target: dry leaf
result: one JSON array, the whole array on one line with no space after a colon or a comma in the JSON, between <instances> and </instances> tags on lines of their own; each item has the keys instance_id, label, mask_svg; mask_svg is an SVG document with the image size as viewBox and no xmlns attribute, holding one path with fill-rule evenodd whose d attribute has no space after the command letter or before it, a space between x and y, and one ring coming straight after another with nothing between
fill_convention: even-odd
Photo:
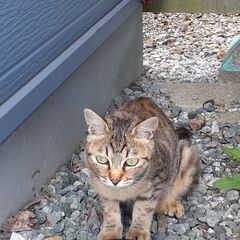
<instances>
[{"instance_id":1,"label":"dry leaf","mask_svg":"<svg viewBox=\"0 0 240 240\"><path fill-rule=\"evenodd\" d=\"M225 107L225 103L223 102L218 102L220 103L216 103L215 105L217 108L221 108L220 109Z\"/></svg>"},{"instance_id":2,"label":"dry leaf","mask_svg":"<svg viewBox=\"0 0 240 240\"><path fill-rule=\"evenodd\" d=\"M218 59L222 60L225 56L227 51L227 49L223 48L221 48L217 53L216 55Z\"/></svg>"},{"instance_id":3,"label":"dry leaf","mask_svg":"<svg viewBox=\"0 0 240 240\"><path fill-rule=\"evenodd\" d=\"M192 130L196 130L197 131L204 127L205 125L205 117L202 116L197 118L191 119L190 118L189 125Z\"/></svg>"},{"instance_id":4,"label":"dry leaf","mask_svg":"<svg viewBox=\"0 0 240 240\"><path fill-rule=\"evenodd\" d=\"M32 219L35 215L31 212L27 210L20 210L15 216L8 218L4 225L5 230L9 232L15 232L26 231L31 230L33 225L31 222L31 217Z\"/></svg>"}]
</instances>

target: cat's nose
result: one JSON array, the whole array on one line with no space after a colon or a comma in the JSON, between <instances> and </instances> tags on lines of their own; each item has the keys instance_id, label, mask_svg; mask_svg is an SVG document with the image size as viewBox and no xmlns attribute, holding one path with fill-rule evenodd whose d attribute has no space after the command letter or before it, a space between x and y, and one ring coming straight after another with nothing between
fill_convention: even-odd
<instances>
[{"instance_id":1,"label":"cat's nose","mask_svg":"<svg viewBox=\"0 0 240 240\"><path fill-rule=\"evenodd\" d=\"M111 180L114 185L116 186L116 185L121 181L117 179L113 179Z\"/></svg>"},{"instance_id":2,"label":"cat's nose","mask_svg":"<svg viewBox=\"0 0 240 240\"><path fill-rule=\"evenodd\" d=\"M109 174L109 178L115 186L121 181L122 177L122 171L117 169L112 169Z\"/></svg>"}]
</instances>

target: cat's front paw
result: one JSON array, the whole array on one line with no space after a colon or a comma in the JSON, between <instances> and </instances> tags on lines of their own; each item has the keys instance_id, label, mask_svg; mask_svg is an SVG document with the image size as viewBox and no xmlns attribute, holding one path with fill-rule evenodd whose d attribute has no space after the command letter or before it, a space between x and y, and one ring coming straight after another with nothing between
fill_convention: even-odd
<instances>
[{"instance_id":1,"label":"cat's front paw","mask_svg":"<svg viewBox=\"0 0 240 240\"><path fill-rule=\"evenodd\" d=\"M183 216L184 212L184 208L182 204L180 203L182 202L177 201L176 202L168 204L166 204L163 208L164 215L165 214L171 217L177 216L175 217L180 218Z\"/></svg>"},{"instance_id":2,"label":"cat's front paw","mask_svg":"<svg viewBox=\"0 0 240 240\"><path fill-rule=\"evenodd\" d=\"M149 231L145 231L145 230L132 227L131 226L126 235L126 239L137 240L149 240L150 238L150 233Z\"/></svg>"},{"instance_id":3,"label":"cat's front paw","mask_svg":"<svg viewBox=\"0 0 240 240\"><path fill-rule=\"evenodd\" d=\"M118 240L122 239L122 233L123 227L121 226L117 226L113 228L103 228L100 232L97 237L97 240L108 240L117 239L115 240L120 239Z\"/></svg>"}]
</instances>

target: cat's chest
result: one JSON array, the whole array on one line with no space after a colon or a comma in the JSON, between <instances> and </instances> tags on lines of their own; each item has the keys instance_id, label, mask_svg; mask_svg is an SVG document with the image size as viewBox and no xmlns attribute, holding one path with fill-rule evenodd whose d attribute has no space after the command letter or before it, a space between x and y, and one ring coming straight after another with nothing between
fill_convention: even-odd
<instances>
[{"instance_id":1,"label":"cat's chest","mask_svg":"<svg viewBox=\"0 0 240 240\"><path fill-rule=\"evenodd\" d=\"M92 185L98 193L101 196L105 198L111 199L113 200L124 201L132 199L135 199L140 196L151 194L149 190L150 186L147 185L149 184L146 184L137 188L130 188L132 187L126 188L109 187L101 183L100 183L97 184L93 182Z\"/></svg>"}]
</instances>

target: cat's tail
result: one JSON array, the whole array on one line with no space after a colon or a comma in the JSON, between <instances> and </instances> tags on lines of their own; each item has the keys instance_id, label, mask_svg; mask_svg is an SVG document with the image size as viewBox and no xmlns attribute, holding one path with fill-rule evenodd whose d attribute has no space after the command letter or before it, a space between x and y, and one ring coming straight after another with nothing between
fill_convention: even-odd
<instances>
[{"instance_id":1,"label":"cat's tail","mask_svg":"<svg viewBox=\"0 0 240 240\"><path fill-rule=\"evenodd\" d=\"M190 139L192 135L191 131L184 127L181 127L176 129L176 133L179 139L181 140L183 139L190 140Z\"/></svg>"}]
</instances>

